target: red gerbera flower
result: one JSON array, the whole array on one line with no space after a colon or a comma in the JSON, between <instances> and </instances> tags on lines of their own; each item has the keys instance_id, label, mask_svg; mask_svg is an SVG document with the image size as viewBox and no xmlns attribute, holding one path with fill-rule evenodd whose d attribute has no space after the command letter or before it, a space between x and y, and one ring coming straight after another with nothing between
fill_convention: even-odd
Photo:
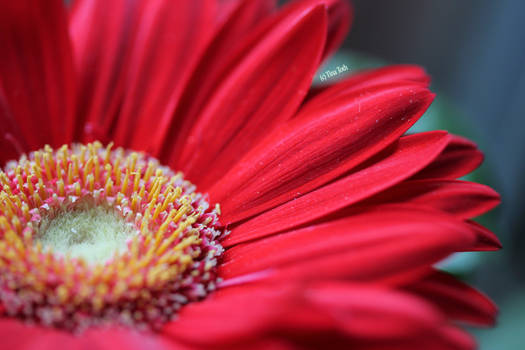
<instances>
[{"instance_id":1,"label":"red gerbera flower","mask_svg":"<svg viewBox=\"0 0 525 350\"><path fill-rule=\"evenodd\" d=\"M0 175L0 253L1 349L114 349L236 348L469 349L476 347L470 336L457 326L457 321L478 325L491 325L497 309L485 296L432 266L453 252L497 249L501 245L493 234L470 219L496 206L500 197L487 186L456 180L476 168L483 157L472 142L440 131L403 136L433 101L425 72L416 66L395 66L358 73L332 86L310 91L313 76L322 61L337 48L349 28L351 12L345 1L313 0L294 3L277 12L272 1L183 1L79 0L68 11L59 0L1 0L0 19L0 160L5 166Z\"/></svg>"}]
</instances>

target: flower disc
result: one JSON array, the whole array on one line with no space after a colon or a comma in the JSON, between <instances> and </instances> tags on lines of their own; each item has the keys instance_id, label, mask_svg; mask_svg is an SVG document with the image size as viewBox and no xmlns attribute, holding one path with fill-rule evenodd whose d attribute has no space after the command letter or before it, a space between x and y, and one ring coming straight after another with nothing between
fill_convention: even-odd
<instances>
[{"instance_id":1,"label":"flower disc","mask_svg":"<svg viewBox=\"0 0 525 350\"><path fill-rule=\"evenodd\" d=\"M218 278L216 272L217 257L224 251L218 241L223 235L218 222L219 206L211 207L202 194L195 192L195 186L184 180L182 175L160 165L158 161L144 154L106 147L96 142L91 144L67 146L54 150L48 146L7 165L0 175L3 190L0 194L0 299L8 314L33 322L78 331L87 327L111 322L140 328L157 327L174 317L178 309L184 304L201 298L214 289Z\"/></svg>"}]
</instances>

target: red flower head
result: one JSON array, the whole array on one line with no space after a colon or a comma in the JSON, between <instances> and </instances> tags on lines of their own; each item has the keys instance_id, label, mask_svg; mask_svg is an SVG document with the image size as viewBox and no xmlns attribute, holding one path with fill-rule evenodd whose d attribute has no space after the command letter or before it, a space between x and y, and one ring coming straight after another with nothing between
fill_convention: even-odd
<instances>
[{"instance_id":1,"label":"red flower head","mask_svg":"<svg viewBox=\"0 0 525 350\"><path fill-rule=\"evenodd\" d=\"M417 66L394 66L357 73L336 84L311 90L312 78L323 60L337 48L349 28L352 10L344 0L312 0L295 2L277 11L271 0L216 1L78 0L68 10L60 0L2 0L0 15L0 177L0 349L298 349L302 348L403 349L472 349L476 344L455 322L489 326L494 320L496 309L486 297L433 266L453 252L498 249L500 244L493 234L470 219L495 207L500 198L491 188L455 179L476 169L483 157L472 142L442 131L404 135L432 103L428 76Z\"/></svg>"}]
</instances>

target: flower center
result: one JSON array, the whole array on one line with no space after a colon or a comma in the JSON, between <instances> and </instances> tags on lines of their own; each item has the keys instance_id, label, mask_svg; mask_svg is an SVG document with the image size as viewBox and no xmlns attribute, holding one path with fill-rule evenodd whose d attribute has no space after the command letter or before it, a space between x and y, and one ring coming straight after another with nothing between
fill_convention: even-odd
<instances>
[{"instance_id":1,"label":"flower center","mask_svg":"<svg viewBox=\"0 0 525 350\"><path fill-rule=\"evenodd\" d=\"M215 288L217 280L216 263L224 248L218 243L224 234L218 222L219 206L211 207L202 194L194 192L195 186L184 180L181 173L175 173L144 154L106 147L97 142L85 145L64 146L57 150L46 147L7 165L0 175L0 301L9 315L29 321L78 332L90 326L109 323L154 329L174 317L181 305L200 299Z\"/></svg>"},{"instance_id":2,"label":"flower center","mask_svg":"<svg viewBox=\"0 0 525 350\"><path fill-rule=\"evenodd\" d=\"M53 217L41 218L39 240L45 251L52 251L63 256L69 255L74 258L82 258L91 264L99 262L106 262L116 255L125 252L127 248L126 240L136 234L134 226L128 222L111 207L97 206L91 206L87 204L72 210L64 211Z\"/></svg>"}]
</instances>

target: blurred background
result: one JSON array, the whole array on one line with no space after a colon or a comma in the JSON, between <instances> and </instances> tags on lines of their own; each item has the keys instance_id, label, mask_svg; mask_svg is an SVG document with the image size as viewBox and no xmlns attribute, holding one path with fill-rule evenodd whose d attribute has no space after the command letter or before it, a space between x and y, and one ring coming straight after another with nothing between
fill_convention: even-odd
<instances>
[{"instance_id":1,"label":"blurred background","mask_svg":"<svg viewBox=\"0 0 525 350\"><path fill-rule=\"evenodd\" d=\"M431 108L415 126L415 131L443 129L465 136L476 142L486 155L484 165L469 178L490 185L502 195L503 202L498 208L480 219L483 224L498 234L504 246L500 252L458 254L444 263L444 268L460 276L490 296L500 307L498 326L489 330L474 330L482 350L510 350L525 349L525 236L520 228L525 225L525 1L515 0L442 0L438 1L404 0L354 0L355 18L351 31L341 50L319 73L346 63L351 72L361 68L396 63L413 63L425 67L433 79L432 90L438 94Z\"/></svg>"}]
</instances>

